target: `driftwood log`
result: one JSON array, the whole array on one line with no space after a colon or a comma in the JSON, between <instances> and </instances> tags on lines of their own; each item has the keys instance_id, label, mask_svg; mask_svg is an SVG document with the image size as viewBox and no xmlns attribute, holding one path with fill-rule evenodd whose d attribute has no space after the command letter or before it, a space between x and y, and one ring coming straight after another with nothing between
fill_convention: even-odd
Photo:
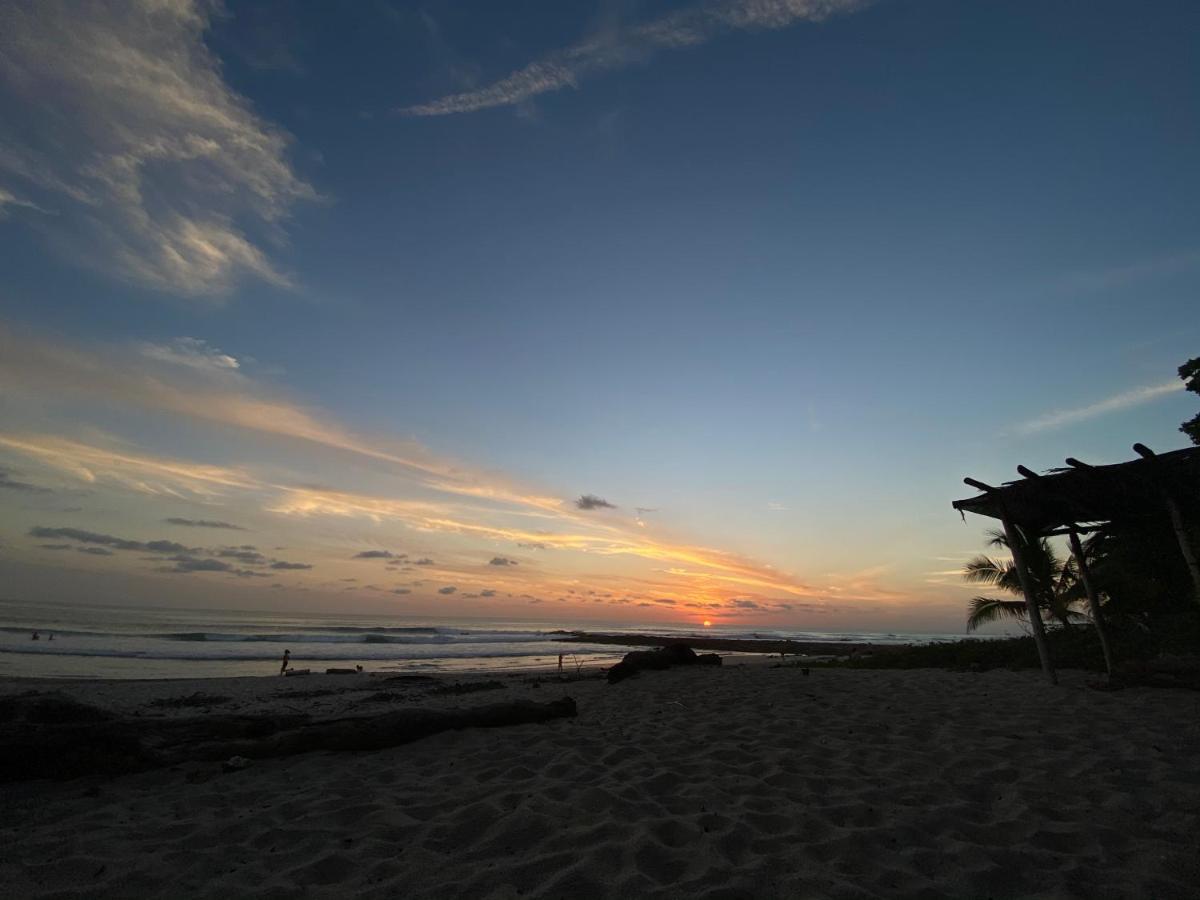
<instances>
[{"instance_id":1,"label":"driftwood log","mask_svg":"<svg viewBox=\"0 0 1200 900\"><path fill-rule=\"evenodd\" d=\"M660 649L648 651L634 651L625 655L620 663L615 664L608 670L607 679L610 684L618 682L635 675L642 670L659 670L681 665L722 665L722 659L717 653L698 655L686 644L675 644Z\"/></svg>"},{"instance_id":2,"label":"driftwood log","mask_svg":"<svg viewBox=\"0 0 1200 900\"><path fill-rule=\"evenodd\" d=\"M121 716L79 702L62 694L32 693L0 699L0 782L42 778L65 779L94 774L119 774L193 761L223 760L231 757L266 758L315 751L367 751L402 745L447 730L537 723L577 715L576 701L568 697L546 703L520 701L455 710L405 709L374 715L315 721L306 715L217 715L156 719Z\"/></svg>"}]
</instances>

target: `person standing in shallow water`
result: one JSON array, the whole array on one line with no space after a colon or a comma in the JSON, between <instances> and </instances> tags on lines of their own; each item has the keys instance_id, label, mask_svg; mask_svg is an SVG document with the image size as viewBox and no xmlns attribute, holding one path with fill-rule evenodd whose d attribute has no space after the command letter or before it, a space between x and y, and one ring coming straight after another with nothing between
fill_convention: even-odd
<instances>
[{"instance_id":1,"label":"person standing in shallow water","mask_svg":"<svg viewBox=\"0 0 1200 900\"><path fill-rule=\"evenodd\" d=\"M285 649L282 661L280 672L281 675L285 674L290 662L290 649Z\"/></svg>"}]
</instances>

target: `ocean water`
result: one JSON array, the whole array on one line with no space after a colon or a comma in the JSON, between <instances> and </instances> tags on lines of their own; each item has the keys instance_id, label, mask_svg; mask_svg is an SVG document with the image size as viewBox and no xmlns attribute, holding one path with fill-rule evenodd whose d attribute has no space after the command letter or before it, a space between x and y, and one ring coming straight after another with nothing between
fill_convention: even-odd
<instances>
[{"instance_id":1,"label":"ocean water","mask_svg":"<svg viewBox=\"0 0 1200 900\"><path fill-rule=\"evenodd\" d=\"M293 668L362 667L367 671L432 673L524 669L556 666L559 653L566 654L566 664L609 664L631 649L617 645L562 643L563 631L663 634L683 638L692 635L821 641L923 642L951 637L944 635L833 633L772 629L752 631L728 626L703 629L693 625L673 626L592 622L544 622L490 619L435 619L371 615L281 614L258 611L158 609L154 608L0 602L0 676L92 678L186 678L277 674L284 650L289 649Z\"/></svg>"}]
</instances>

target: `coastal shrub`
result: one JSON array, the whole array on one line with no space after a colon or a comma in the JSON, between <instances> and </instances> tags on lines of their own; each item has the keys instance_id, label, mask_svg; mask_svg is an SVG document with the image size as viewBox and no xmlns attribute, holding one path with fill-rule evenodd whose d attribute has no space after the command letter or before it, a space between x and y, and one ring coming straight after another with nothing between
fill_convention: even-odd
<instances>
[{"instance_id":1,"label":"coastal shrub","mask_svg":"<svg viewBox=\"0 0 1200 900\"><path fill-rule=\"evenodd\" d=\"M836 665L854 668L939 668L977 671L1000 668L1019 669L1040 667L1039 657L1032 636L1001 639L968 639L907 647L881 649L871 654L857 654ZM1157 619L1150 623L1113 623L1111 636L1114 654L1119 662L1145 660L1164 653L1194 653L1200 644L1200 614L1182 614ZM1047 630L1047 641L1056 667L1103 672L1105 667L1099 643L1090 625Z\"/></svg>"}]
</instances>

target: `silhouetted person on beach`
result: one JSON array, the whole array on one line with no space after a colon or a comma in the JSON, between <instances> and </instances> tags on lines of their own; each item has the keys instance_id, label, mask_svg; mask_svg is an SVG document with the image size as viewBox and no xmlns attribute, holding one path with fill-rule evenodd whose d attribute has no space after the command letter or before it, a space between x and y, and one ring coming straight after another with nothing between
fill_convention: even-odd
<instances>
[{"instance_id":1,"label":"silhouetted person on beach","mask_svg":"<svg viewBox=\"0 0 1200 900\"><path fill-rule=\"evenodd\" d=\"M282 661L280 672L281 675L285 674L290 662L290 649L285 649Z\"/></svg>"},{"instance_id":2,"label":"silhouetted person on beach","mask_svg":"<svg viewBox=\"0 0 1200 900\"><path fill-rule=\"evenodd\" d=\"M36 641L40 639L40 634L36 631L35 630L32 634L31 640Z\"/></svg>"}]
</instances>

